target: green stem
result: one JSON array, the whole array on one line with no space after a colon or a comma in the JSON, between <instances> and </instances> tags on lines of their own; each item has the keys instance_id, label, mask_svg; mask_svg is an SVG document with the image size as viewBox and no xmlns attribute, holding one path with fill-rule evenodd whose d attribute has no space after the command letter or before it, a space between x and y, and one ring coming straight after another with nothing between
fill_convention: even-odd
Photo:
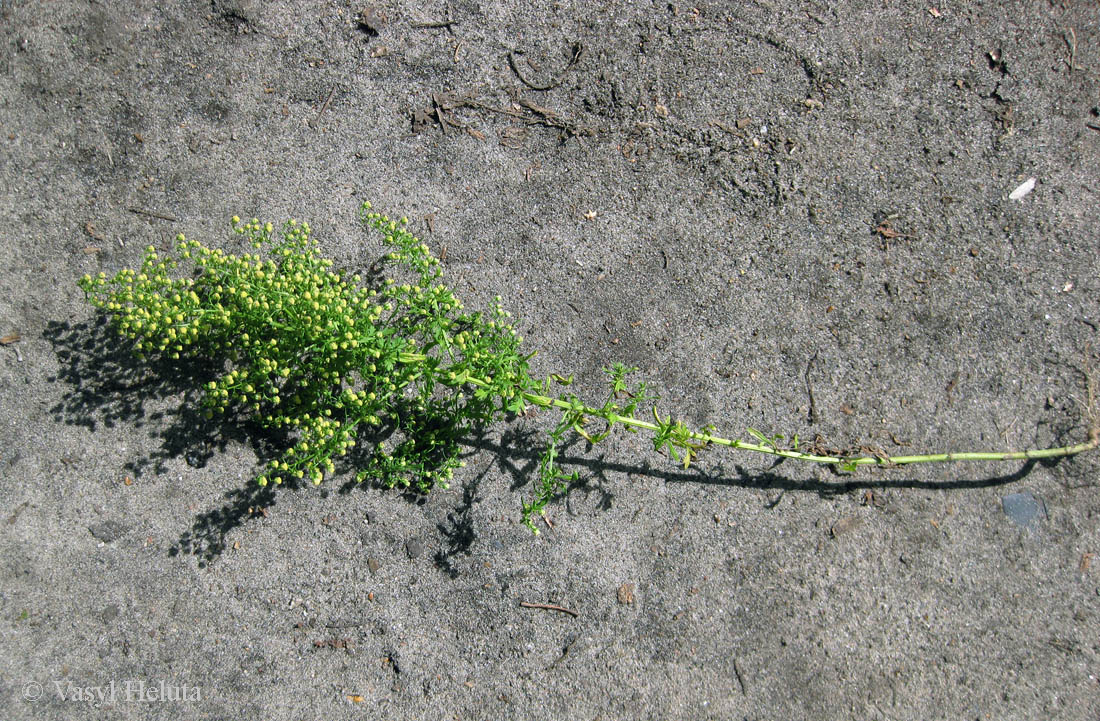
<instances>
[{"instance_id":1,"label":"green stem","mask_svg":"<svg viewBox=\"0 0 1100 721\"><path fill-rule=\"evenodd\" d=\"M1004 452L1000 451L937 453L899 456L849 456L821 455L722 437L692 430L687 437L702 444L712 444L784 458L829 465L843 465L848 467L869 465L884 466L897 466L921 463L976 461L1036 460L1071 456L1093 450L1100 446L1100 429L1092 429L1087 441L1071 445L1051 448ZM583 414L603 418L611 424L620 423L624 425L656 432L661 429L657 424L630 416L626 416L587 406L578 407L567 401L525 391L522 396L531 403L544 408L556 407L568 411L580 410ZM489 387L488 383L480 379L466 376L465 382L482 387ZM412 362L411 354L406 354L402 362Z\"/></svg>"}]
</instances>

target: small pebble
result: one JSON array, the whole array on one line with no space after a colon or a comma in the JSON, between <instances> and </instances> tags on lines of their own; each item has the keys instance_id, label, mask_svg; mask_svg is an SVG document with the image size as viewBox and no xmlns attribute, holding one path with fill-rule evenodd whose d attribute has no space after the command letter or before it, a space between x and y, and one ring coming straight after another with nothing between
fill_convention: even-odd
<instances>
[{"instance_id":1,"label":"small pebble","mask_svg":"<svg viewBox=\"0 0 1100 721\"><path fill-rule=\"evenodd\" d=\"M1014 189L1009 195L1009 200L1019 200L1026 196L1034 189L1036 182L1036 178L1031 177Z\"/></svg>"},{"instance_id":2,"label":"small pebble","mask_svg":"<svg viewBox=\"0 0 1100 721\"><path fill-rule=\"evenodd\" d=\"M424 544L419 538L413 538L406 542L406 551L409 557L414 559L420 556L424 550Z\"/></svg>"},{"instance_id":3,"label":"small pebble","mask_svg":"<svg viewBox=\"0 0 1100 721\"><path fill-rule=\"evenodd\" d=\"M858 528L862 524L861 519L857 516L848 516L837 521L831 526L830 531L831 535L835 538L850 532Z\"/></svg>"}]
</instances>

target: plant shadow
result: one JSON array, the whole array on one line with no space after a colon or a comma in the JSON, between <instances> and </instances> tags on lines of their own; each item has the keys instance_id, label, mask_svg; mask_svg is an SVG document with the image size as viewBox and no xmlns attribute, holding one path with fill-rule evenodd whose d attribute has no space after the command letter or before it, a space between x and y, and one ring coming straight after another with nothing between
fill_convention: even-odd
<instances>
[{"instance_id":1,"label":"plant shadow","mask_svg":"<svg viewBox=\"0 0 1100 721\"><path fill-rule=\"evenodd\" d=\"M782 458L765 470L749 469L737 462L728 467L720 462L711 463L706 469L698 462L688 469L660 468L646 462L628 463L609 460L603 455L591 457L592 445L577 435L563 444L555 462L563 468L577 468L586 471L564 493L567 511L572 511L569 502L575 491L598 495L597 509L603 511L609 510L615 497L607 474L642 475L663 480L668 483L693 483L750 489L779 491L779 496L766 503L769 508L775 507L786 492L813 493L826 500L857 491L901 489L962 490L1003 486L1023 480L1039 465L1052 469L1065 461L1066 457L1027 460L1010 473L987 476L954 477L942 480L888 477L841 472L832 466L827 466L834 479L797 479L776 472L785 463ZM513 477L512 490L517 491L532 483L544 445L538 442L535 431L509 428L496 444L484 436L470 441L478 450L494 454L499 468ZM1072 438L1072 429L1068 425L1054 432L1056 438ZM580 445L579 453L569 451Z\"/></svg>"},{"instance_id":2,"label":"plant shadow","mask_svg":"<svg viewBox=\"0 0 1100 721\"><path fill-rule=\"evenodd\" d=\"M70 388L61 401L49 410L55 421L96 431L100 424L110 429L120 425L147 430L159 446L141 457L127 462L122 468L135 475L166 472L168 461L182 457L191 467L202 468L215 454L224 452L232 442L252 447L259 457L271 456L285 441L285 436L233 415L208 421L196 408L203 384L223 373L223 365L192 359L169 361L157 357L142 362L135 357L132 343L120 338L102 315L94 320L73 324L50 322L42 335L52 345L60 366L56 375L47 380L63 382ZM228 533L276 502L275 490L250 483L225 493L225 506L198 515L191 526L169 550L170 556L185 553L197 556L201 563L209 562L223 551Z\"/></svg>"},{"instance_id":3,"label":"plant shadow","mask_svg":"<svg viewBox=\"0 0 1100 721\"><path fill-rule=\"evenodd\" d=\"M277 457L288 444L289 436L265 428L248 419L231 415L208 421L195 409L204 383L224 372L224 365L200 360L136 360L131 344L120 339L102 316L93 321L71 325L52 321L42 335L53 345L61 370L50 380L65 382L71 389L51 411L56 421L95 430L100 422L109 429L121 424L139 428L151 428L150 436L159 440L159 446L144 457L127 463L125 468L134 474L165 472L168 460L183 457L188 464L199 469L233 442L252 447L260 459ZM682 470L655 467L648 462L627 463L608 460L603 454L592 456L593 446L576 434L563 443L556 463L586 471L564 494L566 511L572 512L571 498L597 494L597 508L606 512L615 500L609 474L643 475L674 483L697 483L755 489L807 492L829 498L864 489L927 489L956 490L1006 485L1024 479L1038 463L1054 467L1063 459L1027 462L1011 473L988 477L954 478L943 481L836 474L835 480L799 480L777 473L778 463L763 471L718 462ZM484 428L468 433L459 440L469 451L464 457L491 452L495 461L464 485L461 500L436 527L445 542L434 558L438 569L454 578L459 574L455 557L469 556L478 539L474 512L483 480L494 467L512 478L511 491L520 491L534 481L546 441L540 432L512 419L496 441ZM191 526L169 549L169 555L189 554L197 557L201 568L225 551L228 534L277 503L277 487L249 483L225 493L223 506L197 514ZM369 447L395 433L393 426L380 428L339 465L342 472L363 461ZM377 484L350 481L337 489L344 495L359 487L378 488ZM424 495L408 490L395 492L411 503L424 504ZM281 486L293 491L305 486L292 479ZM1068 436L1072 428L1055 429L1055 437ZM146 406L169 406L174 408L150 410Z\"/></svg>"},{"instance_id":4,"label":"plant shadow","mask_svg":"<svg viewBox=\"0 0 1100 721\"><path fill-rule=\"evenodd\" d=\"M461 574L453 560L458 556L470 556L477 537L473 514L474 507L481 499L478 495L479 488L489 469L487 468L464 485L461 503L448 513L446 523L437 523L437 529L444 540L444 545L436 554L434 559L437 567L453 579Z\"/></svg>"}]
</instances>

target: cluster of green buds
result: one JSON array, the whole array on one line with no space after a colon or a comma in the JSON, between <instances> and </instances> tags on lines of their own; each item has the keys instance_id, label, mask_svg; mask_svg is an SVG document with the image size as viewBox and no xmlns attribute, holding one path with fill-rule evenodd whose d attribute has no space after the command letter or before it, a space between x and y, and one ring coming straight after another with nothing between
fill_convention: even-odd
<instances>
[{"instance_id":1,"label":"cluster of green buds","mask_svg":"<svg viewBox=\"0 0 1100 721\"><path fill-rule=\"evenodd\" d=\"M300 478L318 483L336 471L336 460L355 449L360 432L391 437L392 448L377 437L361 459L357 480L424 490L446 482L460 464L458 438L472 426L482 426L534 384L518 351L520 339L498 299L488 317L468 312L441 279L439 263L427 246L407 230L407 219L394 221L363 204L361 220L381 232L394 273L375 287L365 287L360 276L332 270L333 262L321 256L308 223L290 220L277 232L273 223L232 218L232 230L255 251L237 254L177 236L176 257L161 257L152 246L146 250L141 270L86 276L79 282L91 303L112 316L116 329L131 340L139 355L162 354L177 359L185 350L228 361L228 370L204 384L201 404L208 418L242 411L262 425L290 433L290 443L281 456L268 462L257 480L262 485ZM169 275L181 260L193 263L195 274L174 279Z\"/></svg>"}]
</instances>

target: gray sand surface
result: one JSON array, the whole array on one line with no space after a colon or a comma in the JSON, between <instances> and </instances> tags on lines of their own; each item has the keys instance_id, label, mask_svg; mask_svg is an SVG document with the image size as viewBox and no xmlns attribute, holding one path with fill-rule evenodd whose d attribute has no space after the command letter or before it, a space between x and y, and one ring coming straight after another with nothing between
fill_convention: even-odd
<instances>
[{"instance_id":1,"label":"gray sand surface","mask_svg":"<svg viewBox=\"0 0 1100 721\"><path fill-rule=\"evenodd\" d=\"M356 221L360 201L400 217L440 255L450 282L471 308L500 295L519 320L538 375L575 373L578 394L603 399L603 366L622 360L661 395L660 411L739 436L747 428L893 453L1053 447L1087 437L1083 367L1096 362L1100 321L1100 27L1094 2L793 2L711 3L343 2L6 0L0 4L0 568L0 716L4 719L1100 719L1100 453L1049 464L981 463L861 471L855 474L713 450L687 472L653 451L644 435L619 434L593 449L571 441L564 458L584 479L536 538L517 522L552 415L517 418L469 439L468 463L450 488L419 500L334 479L316 488L262 492L250 482L271 452L245 428L201 420L192 406L203 369L136 362L83 299L79 277L138 265L145 245L167 247L178 232L237 253L230 216L309 220L327 255L353 271L370 266L382 245ZM1035 189L1016 200L1008 196L1031 177ZM558 604L573 615L520 604Z\"/></svg>"}]
</instances>

